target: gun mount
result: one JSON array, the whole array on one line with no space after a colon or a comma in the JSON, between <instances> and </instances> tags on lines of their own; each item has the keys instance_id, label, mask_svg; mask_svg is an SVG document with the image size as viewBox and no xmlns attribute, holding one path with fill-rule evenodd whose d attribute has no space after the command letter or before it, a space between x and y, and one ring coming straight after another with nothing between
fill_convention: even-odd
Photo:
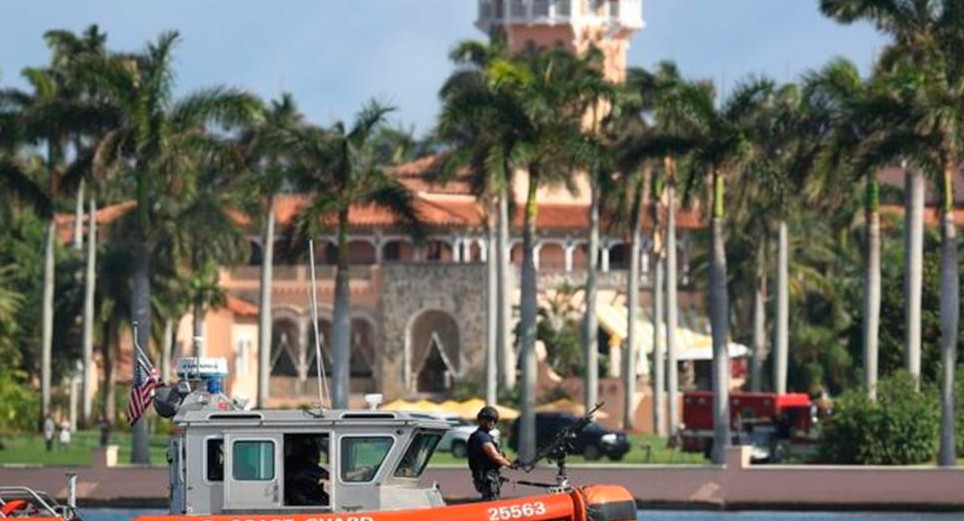
<instances>
[{"instance_id":1,"label":"gun mount","mask_svg":"<svg viewBox=\"0 0 964 521\"><path fill-rule=\"evenodd\" d=\"M567 456L573 452L573 443L576 438L593 420L594 415L605 403L600 402L584 415L568 426L557 433L550 442L539 450L533 458L524 462L517 459L514 463L522 470L527 473L531 472L537 464L544 460L557 466L556 484L549 484L524 481L517 481L519 484L544 487L554 491L562 491L570 488L566 467Z\"/></svg>"}]
</instances>

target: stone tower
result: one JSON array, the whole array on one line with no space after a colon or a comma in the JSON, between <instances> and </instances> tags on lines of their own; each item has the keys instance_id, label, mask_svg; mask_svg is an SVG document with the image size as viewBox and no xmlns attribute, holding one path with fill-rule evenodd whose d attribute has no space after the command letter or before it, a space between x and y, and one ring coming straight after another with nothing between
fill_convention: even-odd
<instances>
[{"instance_id":1,"label":"stone tower","mask_svg":"<svg viewBox=\"0 0 964 521\"><path fill-rule=\"evenodd\" d=\"M477 27L488 34L503 33L510 49L516 52L532 48L563 47L578 53L594 43L606 56L606 76L613 81L622 81L625 77L629 41L633 33L645 26L642 16L642 0L479 0Z\"/></svg>"}]
</instances>

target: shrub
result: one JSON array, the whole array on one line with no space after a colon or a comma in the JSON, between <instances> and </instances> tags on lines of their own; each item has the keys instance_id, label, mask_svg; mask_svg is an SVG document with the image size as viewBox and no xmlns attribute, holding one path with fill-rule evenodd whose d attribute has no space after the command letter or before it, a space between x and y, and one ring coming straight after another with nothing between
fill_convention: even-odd
<instances>
[{"instance_id":1,"label":"shrub","mask_svg":"<svg viewBox=\"0 0 964 521\"><path fill-rule=\"evenodd\" d=\"M938 397L934 387L924 385L919 393L915 391L913 378L905 373L897 373L878 382L878 402L869 401L863 388L846 391L835 403L832 413L825 426L821 452L822 460L833 463L899 465L923 463L933 459L937 451L940 414Z\"/></svg>"}]
</instances>

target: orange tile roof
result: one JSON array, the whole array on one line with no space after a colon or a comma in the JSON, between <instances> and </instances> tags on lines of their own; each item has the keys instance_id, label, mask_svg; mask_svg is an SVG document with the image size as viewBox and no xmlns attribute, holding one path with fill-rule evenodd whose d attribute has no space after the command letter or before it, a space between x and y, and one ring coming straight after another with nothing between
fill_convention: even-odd
<instances>
[{"instance_id":1,"label":"orange tile roof","mask_svg":"<svg viewBox=\"0 0 964 521\"><path fill-rule=\"evenodd\" d=\"M414 193L416 210L427 227L479 229L485 226L486 209L473 197L465 176L459 176L443 186L432 180L443 156L430 155L393 168L389 171ZM549 231L584 230L589 226L588 208L584 203L570 202L542 202L538 210L537 228ZM397 224L397 220L386 210L372 206L352 206L348 214L352 227L365 228L390 227ZM279 226L291 223L311 198L305 194L283 194L276 197L275 216ZM128 201L100 209L97 214L97 223L102 224L109 223L136 206L135 202ZM697 229L703 226L702 217L698 211L680 211L677 220L680 229ZM73 214L59 214L57 220L62 240L70 240L73 220ZM518 203L512 222L513 227L520 229L523 223L523 206ZM241 226L252 226L252 219L240 212L232 212L232 216ZM652 228L651 219L647 215L643 223L643 228Z\"/></svg>"},{"instance_id":2,"label":"orange tile roof","mask_svg":"<svg viewBox=\"0 0 964 521\"><path fill-rule=\"evenodd\" d=\"M928 206L924 208L924 226L936 228L940 225L941 210L935 206ZM902 219L905 214L905 210L902 205L892 204L881 204L880 211L882 216ZM954 213L954 218L955 226L960 227L964 226L964 209L956 209Z\"/></svg>"},{"instance_id":3,"label":"orange tile roof","mask_svg":"<svg viewBox=\"0 0 964 521\"><path fill-rule=\"evenodd\" d=\"M226 297L225 308L236 316L251 317L257 317L259 313L258 306L240 298L230 295Z\"/></svg>"},{"instance_id":4,"label":"orange tile roof","mask_svg":"<svg viewBox=\"0 0 964 521\"><path fill-rule=\"evenodd\" d=\"M432 154L389 169L389 173L395 177L414 192L424 192L440 194L454 194L469 195L473 192L467 178L468 173L464 170L457 173L452 180L444 184L437 182L436 177L440 172L442 166L441 162L445 157L440 154Z\"/></svg>"}]
</instances>

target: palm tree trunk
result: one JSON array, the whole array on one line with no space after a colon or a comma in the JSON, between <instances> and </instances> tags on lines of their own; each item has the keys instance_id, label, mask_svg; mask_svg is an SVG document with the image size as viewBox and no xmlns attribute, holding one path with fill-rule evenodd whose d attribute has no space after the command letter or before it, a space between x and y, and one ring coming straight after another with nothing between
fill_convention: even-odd
<instances>
[{"instance_id":1,"label":"palm tree trunk","mask_svg":"<svg viewBox=\"0 0 964 521\"><path fill-rule=\"evenodd\" d=\"M497 404L498 366L498 297L500 281L498 277L498 242L496 236L498 232L498 224L494 214L497 209L491 203L488 221L486 270L487 284L486 300L487 310L486 317L487 325L485 368L485 399L488 404Z\"/></svg>"},{"instance_id":2,"label":"palm tree trunk","mask_svg":"<svg viewBox=\"0 0 964 521\"><path fill-rule=\"evenodd\" d=\"M598 371L598 318L596 314L596 293L597 263L599 248L599 212L600 196L598 187L594 182L591 191L591 202L589 210L589 216L590 228L589 233L587 273L585 291L585 310L583 330L583 345L586 364L584 404L587 411L592 409L598 401L599 376Z\"/></svg>"},{"instance_id":3,"label":"palm tree trunk","mask_svg":"<svg viewBox=\"0 0 964 521\"><path fill-rule=\"evenodd\" d=\"M666 187L667 200L666 255L666 311L667 369L667 390L669 435L674 436L678 430L679 415L678 410L679 397L677 351L676 339L678 319L676 229L676 218L675 179L670 178Z\"/></svg>"},{"instance_id":4,"label":"palm tree trunk","mask_svg":"<svg viewBox=\"0 0 964 521\"><path fill-rule=\"evenodd\" d=\"M712 462L719 465L725 463L725 449L730 443L729 390L729 357L727 348L728 336L728 304L724 229L723 176L716 171L713 176L713 187L712 248L710 274L709 296L713 349L713 369L712 373L714 422L714 438Z\"/></svg>"},{"instance_id":5,"label":"palm tree trunk","mask_svg":"<svg viewBox=\"0 0 964 521\"><path fill-rule=\"evenodd\" d=\"M102 419L112 426L116 424L116 405L114 385L114 364L113 347L114 336L112 332L112 327L111 320L105 319L102 328L101 354L103 362L102 399L103 397L102 410Z\"/></svg>"},{"instance_id":6,"label":"palm tree trunk","mask_svg":"<svg viewBox=\"0 0 964 521\"><path fill-rule=\"evenodd\" d=\"M955 443L954 396L954 373L956 362L957 339L959 315L959 278L957 252L956 230L954 222L953 191L952 179L956 171L956 161L945 168L943 183L943 208L941 229L940 304L942 377L941 382L941 418L939 460L939 465L947 467L956 465Z\"/></svg>"},{"instance_id":7,"label":"palm tree trunk","mask_svg":"<svg viewBox=\"0 0 964 521\"><path fill-rule=\"evenodd\" d=\"M348 409L350 390L350 312L349 279L348 244L347 232L348 220L348 208L339 210L337 263L333 315L332 346L333 359L332 364L332 391L333 407L337 409Z\"/></svg>"},{"instance_id":8,"label":"palm tree trunk","mask_svg":"<svg viewBox=\"0 0 964 521\"><path fill-rule=\"evenodd\" d=\"M753 314L753 349L750 373L750 388L752 392L760 392L762 387L763 362L767 356L766 333L766 323L765 310L767 294L767 281L765 255L766 249L766 238L762 237L759 242L756 263L756 281L754 291Z\"/></svg>"},{"instance_id":9,"label":"palm tree trunk","mask_svg":"<svg viewBox=\"0 0 964 521\"><path fill-rule=\"evenodd\" d=\"M915 379L918 389L921 372L921 318L923 275L923 221L924 199L924 176L918 171L905 170L905 191L907 197L905 224L905 320L906 368Z\"/></svg>"},{"instance_id":10,"label":"palm tree trunk","mask_svg":"<svg viewBox=\"0 0 964 521\"><path fill-rule=\"evenodd\" d=\"M267 408L267 404L269 396L272 329L272 308L273 252L275 228L275 213L276 199L273 193L268 198L267 221L263 241L263 250L260 285L259 314L259 336L258 391L257 406L261 409Z\"/></svg>"},{"instance_id":11,"label":"palm tree trunk","mask_svg":"<svg viewBox=\"0 0 964 521\"><path fill-rule=\"evenodd\" d=\"M536 198L538 183L537 173L530 168L529 183L526 200L523 236L523 261L521 275L521 296L520 353L522 372L522 384L520 396L520 405L521 413L519 433L519 459L526 462L536 455L535 412L536 362L534 348L536 338L537 300L536 270L534 264L535 222L538 208Z\"/></svg>"},{"instance_id":12,"label":"palm tree trunk","mask_svg":"<svg viewBox=\"0 0 964 521\"><path fill-rule=\"evenodd\" d=\"M867 180L866 213L867 240L866 265L864 292L864 332L863 345L865 380L868 396L872 400L876 400L878 369L878 344L880 309L881 302L880 243L879 191L875 173L870 173Z\"/></svg>"},{"instance_id":13,"label":"palm tree trunk","mask_svg":"<svg viewBox=\"0 0 964 521\"><path fill-rule=\"evenodd\" d=\"M148 350L150 339L150 319L151 315L150 296L150 257L146 237L141 235L134 246L134 268L132 284L131 315L134 321L138 323L137 342L143 348ZM133 427L131 463L138 464L145 464L149 462L149 441L148 422L145 414ZM144 233L144 227L140 233ZM132 356L132 361L136 358ZM132 370L134 366L132 362Z\"/></svg>"},{"instance_id":14,"label":"palm tree trunk","mask_svg":"<svg viewBox=\"0 0 964 521\"><path fill-rule=\"evenodd\" d=\"M92 369L94 314L94 305L96 282L96 215L97 209L95 196L91 193L89 200L88 232L85 268L85 283L83 317L83 346L82 411L83 425L89 427L92 423L92 397L90 393L92 385L90 374Z\"/></svg>"},{"instance_id":15,"label":"palm tree trunk","mask_svg":"<svg viewBox=\"0 0 964 521\"><path fill-rule=\"evenodd\" d=\"M638 215L631 220L632 231L629 251L630 257L627 293L627 303L628 307L627 320L627 336L623 362L624 362L624 391L623 424L624 430L632 430L635 426L635 414L634 399L636 392L637 374L636 370L637 348L639 333L636 326L638 317L640 285L640 251L642 239L642 233Z\"/></svg>"},{"instance_id":16,"label":"palm tree trunk","mask_svg":"<svg viewBox=\"0 0 964 521\"><path fill-rule=\"evenodd\" d=\"M83 243L83 225L82 221L84 213L85 185L85 181L82 179L75 198L75 211L73 227L73 241L72 245L74 249L81 250Z\"/></svg>"},{"instance_id":17,"label":"palm tree trunk","mask_svg":"<svg viewBox=\"0 0 964 521\"><path fill-rule=\"evenodd\" d=\"M774 352L774 392L784 395L787 391L789 319L789 295L788 278L789 252L788 235L786 222L781 220L778 224L778 241L776 314Z\"/></svg>"},{"instance_id":18,"label":"palm tree trunk","mask_svg":"<svg viewBox=\"0 0 964 521\"><path fill-rule=\"evenodd\" d=\"M56 229L55 220L51 214L46 228L42 304L41 343L41 369L42 419L50 415L52 356L55 273Z\"/></svg>"},{"instance_id":19,"label":"palm tree trunk","mask_svg":"<svg viewBox=\"0 0 964 521\"><path fill-rule=\"evenodd\" d=\"M174 321L169 317L165 322L163 337L161 344L160 375L162 381L167 381L171 373L171 360L173 343L174 325Z\"/></svg>"},{"instance_id":20,"label":"palm tree trunk","mask_svg":"<svg viewBox=\"0 0 964 521\"><path fill-rule=\"evenodd\" d=\"M202 357L206 356L204 328L204 305L201 297L197 297L193 306L193 334L194 356L198 357Z\"/></svg>"},{"instance_id":21,"label":"palm tree trunk","mask_svg":"<svg viewBox=\"0 0 964 521\"><path fill-rule=\"evenodd\" d=\"M516 384L517 359L512 341L511 304L513 273L510 260L509 237L510 218L509 213L509 189L503 185L499 198L499 226L497 242L498 296L497 308L498 314L498 327L497 346L500 362L501 381L503 388L510 390L515 388Z\"/></svg>"},{"instance_id":22,"label":"palm tree trunk","mask_svg":"<svg viewBox=\"0 0 964 521\"><path fill-rule=\"evenodd\" d=\"M654 269L653 298L653 330L654 334L653 343L653 358L654 376L653 387L654 403L653 407L654 421L654 428L658 436L667 436L666 417L665 413L666 409L666 361L664 357L664 348L661 335L665 330L664 312L663 308L664 298L664 282L665 258L658 249L654 247L653 256L655 265ZM654 245L656 233L654 229Z\"/></svg>"}]
</instances>

